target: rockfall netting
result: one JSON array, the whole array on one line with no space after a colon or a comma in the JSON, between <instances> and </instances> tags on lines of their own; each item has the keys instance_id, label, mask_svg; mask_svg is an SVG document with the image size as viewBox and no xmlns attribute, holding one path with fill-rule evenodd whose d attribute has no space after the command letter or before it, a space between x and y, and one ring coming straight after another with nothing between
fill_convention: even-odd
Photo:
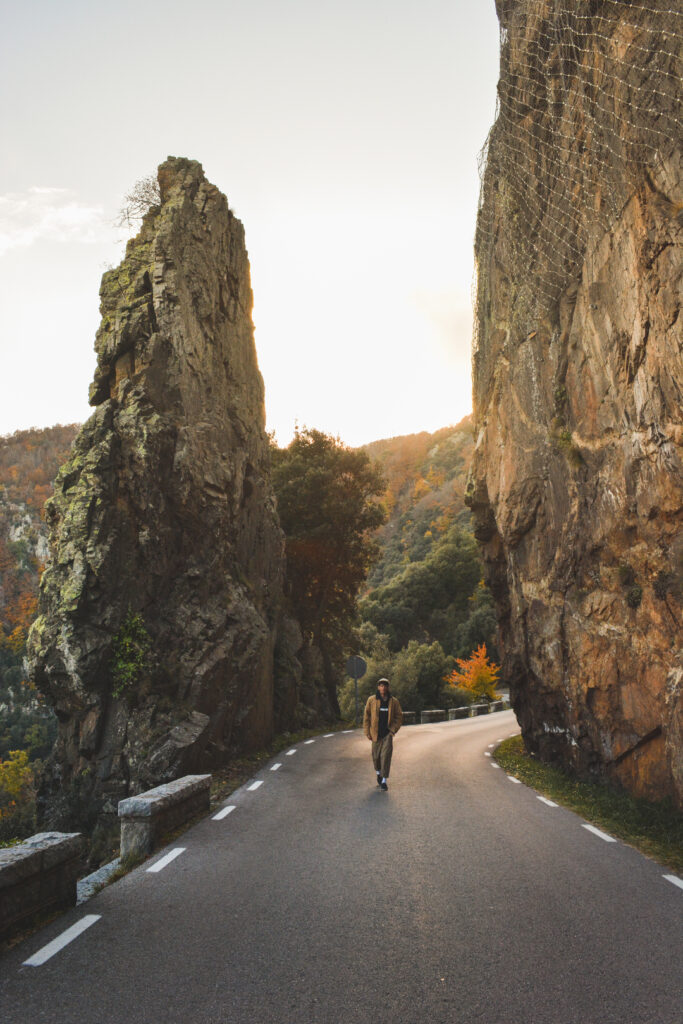
<instances>
[{"instance_id":1,"label":"rockfall netting","mask_svg":"<svg viewBox=\"0 0 683 1024\"><path fill-rule=\"evenodd\" d=\"M657 177L657 166L681 141L680 89L683 9L679 0L498 0L501 52L496 119L480 157L481 192L475 247L477 268L475 350L481 325L491 316L489 286L494 261L508 281L513 304L523 305L526 325L552 311L562 293L576 280L596 243L615 222L639 183Z\"/></svg>"}]
</instances>

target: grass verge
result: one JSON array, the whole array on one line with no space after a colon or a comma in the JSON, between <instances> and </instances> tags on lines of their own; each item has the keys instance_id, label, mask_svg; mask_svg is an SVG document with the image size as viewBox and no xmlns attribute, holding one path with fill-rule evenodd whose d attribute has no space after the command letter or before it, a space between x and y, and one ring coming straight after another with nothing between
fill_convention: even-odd
<instances>
[{"instance_id":1,"label":"grass verge","mask_svg":"<svg viewBox=\"0 0 683 1024\"><path fill-rule=\"evenodd\" d=\"M577 780L558 767L543 763L526 751L521 735L501 742L493 756L504 770L541 794L574 811L587 821L678 873L683 873L683 813L675 808L672 801L652 802L635 797L607 783Z\"/></svg>"}]
</instances>

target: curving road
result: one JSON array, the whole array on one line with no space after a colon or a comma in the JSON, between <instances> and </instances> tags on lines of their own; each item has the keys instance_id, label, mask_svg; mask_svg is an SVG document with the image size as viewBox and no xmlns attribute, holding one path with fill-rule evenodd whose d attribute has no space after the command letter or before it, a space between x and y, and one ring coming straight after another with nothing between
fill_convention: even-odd
<instances>
[{"instance_id":1,"label":"curving road","mask_svg":"<svg viewBox=\"0 0 683 1024\"><path fill-rule=\"evenodd\" d=\"M626 847L587 830L573 813L547 804L492 764L490 745L518 730L511 711L462 722L404 728L397 737L389 793L378 791L366 741L359 732L317 738L272 762L227 802L233 809L218 820L209 817L181 837L171 850L165 850L84 905L69 912L0 959L0 1020L5 1024L158 1024L375 1024L428 1021L432 1024L680 1024L683 1014L683 892L659 865ZM53 940L60 946L72 925L84 931L48 958Z\"/></svg>"}]
</instances>

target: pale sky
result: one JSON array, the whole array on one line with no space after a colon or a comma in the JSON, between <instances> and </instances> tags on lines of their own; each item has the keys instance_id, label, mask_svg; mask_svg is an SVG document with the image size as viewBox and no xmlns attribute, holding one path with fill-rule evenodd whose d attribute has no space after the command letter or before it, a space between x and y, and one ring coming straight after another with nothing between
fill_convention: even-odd
<instances>
[{"instance_id":1,"label":"pale sky","mask_svg":"<svg viewBox=\"0 0 683 1024\"><path fill-rule=\"evenodd\" d=\"M93 344L99 320L99 280L104 269L122 258L124 233L111 225L126 193L170 154L200 160L209 179L223 191L245 227L255 298L256 346L266 389L267 422L281 444L289 442L295 422L337 435L351 445L455 423L471 409L472 250L478 195L477 155L493 122L498 64L498 29L494 0L214 0L97 3L92 0L0 0L0 127L0 433L88 418L87 392L95 364Z\"/></svg>"}]
</instances>

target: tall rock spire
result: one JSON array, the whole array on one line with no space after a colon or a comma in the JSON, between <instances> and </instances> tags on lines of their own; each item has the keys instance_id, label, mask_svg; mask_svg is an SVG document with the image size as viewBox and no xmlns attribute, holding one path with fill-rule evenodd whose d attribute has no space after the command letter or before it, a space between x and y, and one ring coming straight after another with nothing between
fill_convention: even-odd
<instances>
[{"instance_id":1,"label":"tall rock spire","mask_svg":"<svg viewBox=\"0 0 683 1024\"><path fill-rule=\"evenodd\" d=\"M158 168L159 205L150 207L120 266L104 274L100 290L102 321L95 340L98 360L89 400L96 410L80 432L68 462L61 468L48 509L52 556L42 579L39 615L29 638L30 675L55 707L60 725L53 765L64 786L78 776L111 811L120 796L220 761L232 750L260 746L273 730L273 654L282 594L283 542L268 477L268 442L264 430L264 391L254 348L250 275L243 228L197 162L171 157Z\"/></svg>"}]
</instances>

